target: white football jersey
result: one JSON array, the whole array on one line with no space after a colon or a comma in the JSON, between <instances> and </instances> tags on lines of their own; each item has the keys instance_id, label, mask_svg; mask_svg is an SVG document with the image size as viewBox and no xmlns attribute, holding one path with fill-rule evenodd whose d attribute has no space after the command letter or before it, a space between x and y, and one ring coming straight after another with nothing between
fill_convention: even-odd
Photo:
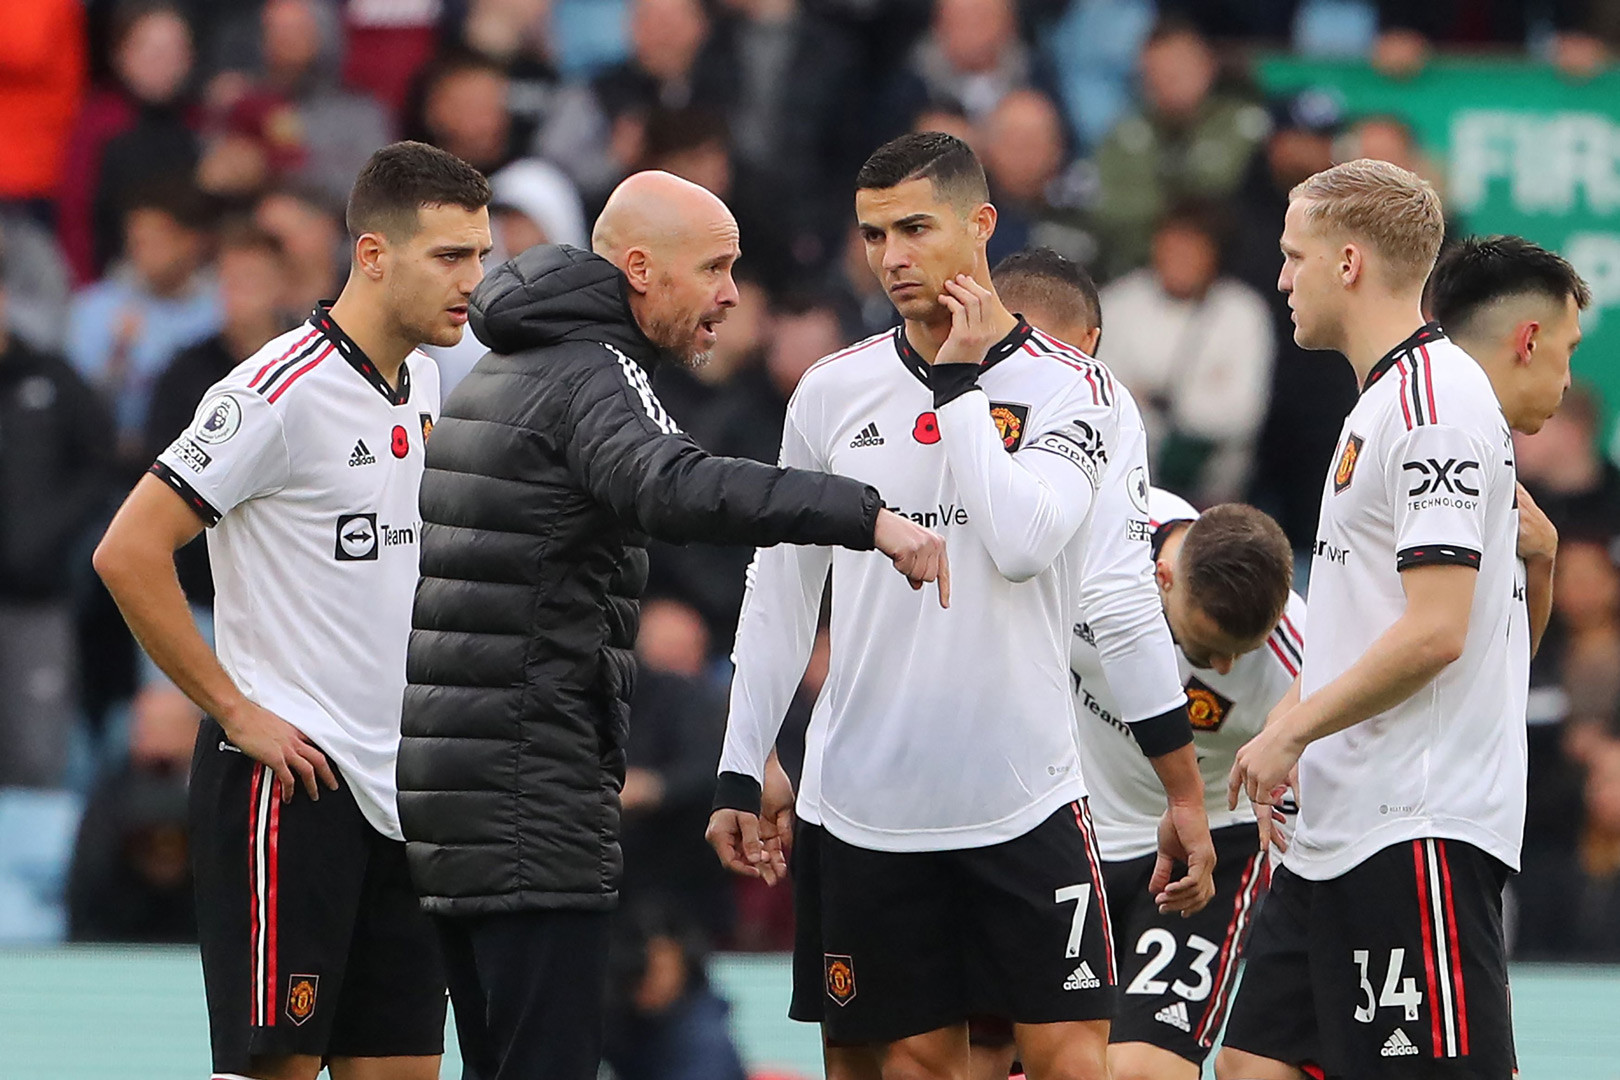
<instances>
[{"instance_id":1,"label":"white football jersey","mask_svg":"<svg viewBox=\"0 0 1620 1080\"><path fill-rule=\"evenodd\" d=\"M1310 584L1311 626L1301 679L1305 699L1353 665L1407 607L1399 573L1410 567L1439 563L1475 567L1478 571L1464 653L1429 684L1396 707L1310 745L1299 762L1299 821L1285 864L1305 878L1335 878L1390 844L1424 837L1464 840L1517 869L1525 810L1528 632L1515 632L1515 607L1523 604L1518 575L1515 473L1510 432L1488 378L1473 359L1430 323L1385 356L1373 370L1341 433L1333 469L1326 481Z\"/></svg>"},{"instance_id":2,"label":"white football jersey","mask_svg":"<svg viewBox=\"0 0 1620 1080\"><path fill-rule=\"evenodd\" d=\"M273 340L210 389L190 426L160 457L151 470L188 501L210 528L207 540L215 585L216 650L222 666L248 698L299 728L323 751L351 786L365 819L390 839L403 839L398 821L395 772L413 598L419 570L419 492L426 439L439 412L438 373L433 361L417 351L401 368L397 391L321 308L302 326Z\"/></svg>"},{"instance_id":3,"label":"white football jersey","mask_svg":"<svg viewBox=\"0 0 1620 1080\"><path fill-rule=\"evenodd\" d=\"M951 608L940 610L933 587L914 592L880 553L782 545L757 552L737 634L730 717L720 769L758 778L810 653L824 582L832 574L830 671L813 712L799 797L799 815L851 844L882 851L940 850L990 845L1020 836L1085 791L1075 740L1067 670L1067 632L1082 601L1082 571L1089 543L1125 542L1123 527L1104 538L1092 531L1093 509L1119 435L1119 390L1102 364L1021 323L990 352L975 389L935 409L929 369L897 328L826 358L805 375L788 409L781 463L853 477L878 487L888 507L946 536L952 581ZM1139 582L1134 612L1125 604L1103 624L1123 654L1164 633L1150 574ZM1155 693L1160 712L1183 700L1172 670Z\"/></svg>"},{"instance_id":4,"label":"white football jersey","mask_svg":"<svg viewBox=\"0 0 1620 1080\"><path fill-rule=\"evenodd\" d=\"M1124 861L1153 853L1157 846L1157 826L1166 806L1166 795L1157 775L1131 735L1097 646L1095 631L1087 620L1075 625L1069 648L1079 743L1089 792L1089 803L1103 860ZM1193 667L1177 647L1178 676L1184 682L1211 829L1252 822L1254 817L1245 799L1234 812L1226 806L1227 781L1237 750L1263 727L1266 717L1299 673L1306 610L1304 600L1292 593L1283 618L1263 647L1238 658L1227 674ZM1178 496L1154 487L1149 495L1150 525L1155 530L1168 521L1196 519L1198 511Z\"/></svg>"}]
</instances>

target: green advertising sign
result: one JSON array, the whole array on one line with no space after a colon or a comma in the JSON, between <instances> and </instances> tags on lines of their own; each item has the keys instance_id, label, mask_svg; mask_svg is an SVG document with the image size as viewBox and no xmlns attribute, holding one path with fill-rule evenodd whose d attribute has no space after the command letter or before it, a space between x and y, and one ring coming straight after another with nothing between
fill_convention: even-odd
<instances>
[{"instance_id":1,"label":"green advertising sign","mask_svg":"<svg viewBox=\"0 0 1620 1080\"><path fill-rule=\"evenodd\" d=\"M1593 289L1593 303L1583 320L1584 340L1575 358L1576 374L1601 389L1610 416L1620 407L1620 71L1612 70L1587 82L1570 81L1548 66L1498 59L1441 59L1410 80L1390 80L1361 63L1326 63L1278 57L1261 62L1260 79L1267 92L1286 93L1313 86L1337 95L1350 117L1374 113L1398 115L1412 127L1427 153L1445 166L1444 193L1449 213L1457 215L1472 234L1517 233L1560 252L1576 266Z\"/></svg>"}]
</instances>

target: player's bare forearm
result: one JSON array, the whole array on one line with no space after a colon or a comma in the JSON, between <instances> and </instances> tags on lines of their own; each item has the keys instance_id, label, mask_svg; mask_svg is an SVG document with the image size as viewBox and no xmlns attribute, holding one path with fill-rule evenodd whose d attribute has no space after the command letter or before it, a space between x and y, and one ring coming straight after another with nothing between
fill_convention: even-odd
<instances>
[{"instance_id":1,"label":"player's bare forearm","mask_svg":"<svg viewBox=\"0 0 1620 1080\"><path fill-rule=\"evenodd\" d=\"M1477 570L1456 564L1413 567L1401 574L1407 602L1403 613L1350 668L1278 720L1286 735L1303 746L1393 708L1426 686L1462 654L1466 640Z\"/></svg>"},{"instance_id":2,"label":"player's bare forearm","mask_svg":"<svg viewBox=\"0 0 1620 1080\"><path fill-rule=\"evenodd\" d=\"M1190 742L1176 750L1149 759L1166 793L1167 801L1172 805L1204 805L1204 788L1194 745Z\"/></svg>"},{"instance_id":3,"label":"player's bare forearm","mask_svg":"<svg viewBox=\"0 0 1620 1080\"><path fill-rule=\"evenodd\" d=\"M202 524L178 496L151 475L142 478L113 519L94 554L94 565L139 643L157 665L201 710L226 722L245 699L220 664L197 627L176 574L173 553L200 533Z\"/></svg>"},{"instance_id":4,"label":"player's bare forearm","mask_svg":"<svg viewBox=\"0 0 1620 1080\"><path fill-rule=\"evenodd\" d=\"M1187 743L1180 748L1149 758L1166 792L1168 807L1158 829L1158 854L1149 883L1149 890L1159 911L1187 915L1202 909L1214 895L1213 871L1217 862L1203 795L1203 785L1193 744ZM1176 863L1185 864L1187 873L1178 879L1173 879Z\"/></svg>"},{"instance_id":5,"label":"player's bare forearm","mask_svg":"<svg viewBox=\"0 0 1620 1080\"><path fill-rule=\"evenodd\" d=\"M1242 791L1255 803L1272 803L1309 744L1391 709L1422 689L1463 653L1478 571L1466 565L1416 566L1400 574L1407 601L1404 612L1346 671L1285 713L1273 712L1265 728L1239 750L1228 782L1228 805L1235 807Z\"/></svg>"},{"instance_id":6,"label":"player's bare forearm","mask_svg":"<svg viewBox=\"0 0 1620 1080\"><path fill-rule=\"evenodd\" d=\"M1537 654L1551 618L1553 603L1553 582L1555 567L1555 558L1526 560L1526 600L1530 625L1532 658Z\"/></svg>"}]
</instances>

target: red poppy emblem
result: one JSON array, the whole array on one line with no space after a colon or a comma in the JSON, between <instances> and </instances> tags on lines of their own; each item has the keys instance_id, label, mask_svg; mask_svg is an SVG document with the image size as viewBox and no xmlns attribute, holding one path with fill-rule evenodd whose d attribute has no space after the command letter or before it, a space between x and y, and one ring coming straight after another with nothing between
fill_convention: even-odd
<instances>
[{"instance_id":1,"label":"red poppy emblem","mask_svg":"<svg viewBox=\"0 0 1620 1080\"><path fill-rule=\"evenodd\" d=\"M404 458L409 452L409 444L408 433L405 427L397 425L392 430L391 447L393 455L397 458Z\"/></svg>"},{"instance_id":2,"label":"red poppy emblem","mask_svg":"<svg viewBox=\"0 0 1620 1080\"><path fill-rule=\"evenodd\" d=\"M932 410L919 415L914 426L913 435L917 442L927 445L936 444L940 438L936 415Z\"/></svg>"}]
</instances>

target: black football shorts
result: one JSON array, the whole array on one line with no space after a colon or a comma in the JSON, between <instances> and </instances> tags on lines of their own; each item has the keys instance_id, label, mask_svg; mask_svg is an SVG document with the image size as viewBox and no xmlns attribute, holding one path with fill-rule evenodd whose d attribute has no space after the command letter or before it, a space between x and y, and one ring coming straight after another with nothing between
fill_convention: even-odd
<instances>
[{"instance_id":1,"label":"black football shorts","mask_svg":"<svg viewBox=\"0 0 1620 1080\"><path fill-rule=\"evenodd\" d=\"M883 852L845 844L817 825L800 824L792 861L797 922L791 1017L821 1024L833 1044L885 1043L984 1016L1025 1023L1107 1019L1113 1014L1116 979L1101 866L1084 803L1066 804L1025 835L988 847L928 852Z\"/></svg>"},{"instance_id":2,"label":"black football shorts","mask_svg":"<svg viewBox=\"0 0 1620 1080\"><path fill-rule=\"evenodd\" d=\"M438 935L420 907L406 867L405 844L383 836L365 820L346 781L314 802L301 786L289 803L278 799L274 775L233 746L215 721L204 720L195 749L189 797L199 930L215 1073L246 1074L254 1057L292 1055L371 1057L436 1055L442 1053L447 996Z\"/></svg>"},{"instance_id":3,"label":"black football shorts","mask_svg":"<svg viewBox=\"0 0 1620 1080\"><path fill-rule=\"evenodd\" d=\"M1103 864L1120 966L1120 1003L1110 1034L1111 1043L1143 1042L1159 1047L1201 1065L1222 1029L1236 987L1241 950L1269 882L1269 863L1260 851L1257 826L1244 823L1212 831L1216 850L1215 897L1204 909L1188 917L1160 913L1148 890L1156 855Z\"/></svg>"},{"instance_id":4,"label":"black football shorts","mask_svg":"<svg viewBox=\"0 0 1620 1080\"><path fill-rule=\"evenodd\" d=\"M1509 872L1501 862L1462 840L1430 838L1391 844L1338 878L1315 882L1279 867L1248 943L1245 969L1223 1042L1228 1046L1333 1078L1468 1078L1509 1080L1515 1069L1501 895Z\"/></svg>"}]
</instances>

